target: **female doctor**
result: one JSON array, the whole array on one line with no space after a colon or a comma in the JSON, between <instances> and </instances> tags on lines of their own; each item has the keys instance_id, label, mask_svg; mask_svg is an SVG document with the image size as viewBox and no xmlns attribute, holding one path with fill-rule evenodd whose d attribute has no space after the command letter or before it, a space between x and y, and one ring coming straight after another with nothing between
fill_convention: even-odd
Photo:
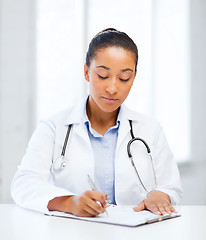
<instances>
[{"instance_id":1,"label":"female doctor","mask_svg":"<svg viewBox=\"0 0 206 240\"><path fill-rule=\"evenodd\" d=\"M173 206L180 200L182 193L178 169L164 135L162 128L157 121L128 109L123 103L127 97L133 84L137 72L138 50L132 39L125 33L110 28L98 33L92 40L88 49L84 71L85 79L89 83L90 93L81 103L43 121L39 125L30 140L27 151L17 172L14 177L11 188L13 198L17 204L23 207L46 213L53 210L67 212L79 216L94 216L104 212L108 203L133 206L135 211L147 209L158 215L175 212ZM93 180L97 190L92 189L88 182L88 174ZM131 143L129 149L127 145Z\"/></svg>"}]
</instances>

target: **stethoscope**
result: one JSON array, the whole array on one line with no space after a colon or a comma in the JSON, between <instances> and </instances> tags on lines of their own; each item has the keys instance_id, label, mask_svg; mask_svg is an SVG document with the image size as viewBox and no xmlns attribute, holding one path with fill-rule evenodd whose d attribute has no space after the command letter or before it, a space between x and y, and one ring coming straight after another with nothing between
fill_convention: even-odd
<instances>
[{"instance_id":1,"label":"stethoscope","mask_svg":"<svg viewBox=\"0 0 206 240\"><path fill-rule=\"evenodd\" d=\"M155 171L153 163L153 161L150 148L149 147L145 140L141 139L142 138L137 138L134 136L132 124L132 120L129 120L130 127L130 131L132 139L128 142L127 146L127 150L128 156L139 180L143 188L146 192L147 194L152 191L151 190L149 191L145 186L140 176L135 164L133 160L133 157L131 153L131 146L134 141L141 141L144 145L150 158L151 166L152 164L152 169L154 177L155 187L153 190L156 189L157 184ZM72 125L71 123L68 127L62 150L61 155L57 160L53 162L53 169L57 171L58 170L62 170L66 167L66 163L64 159L65 155L65 153L69 137Z\"/></svg>"},{"instance_id":2,"label":"stethoscope","mask_svg":"<svg viewBox=\"0 0 206 240\"><path fill-rule=\"evenodd\" d=\"M151 191L151 190L149 191L145 186L140 176L135 164L133 160L133 157L131 153L131 144L135 141L141 141L144 145L146 149L149 156L152 167L153 174L154 176L154 180L155 186L153 190L157 188L157 184L155 171L152 157L150 148L149 147L145 140L144 140L141 138L137 138L135 137L133 131L132 122L133 121L129 120L130 127L130 131L132 139L128 142L127 146L127 150L128 156L135 171L142 186L148 195Z\"/></svg>"}]
</instances>

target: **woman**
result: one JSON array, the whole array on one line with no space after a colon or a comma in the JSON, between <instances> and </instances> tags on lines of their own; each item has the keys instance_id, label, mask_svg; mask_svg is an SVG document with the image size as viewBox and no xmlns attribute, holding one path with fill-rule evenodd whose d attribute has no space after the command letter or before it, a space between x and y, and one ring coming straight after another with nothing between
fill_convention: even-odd
<instances>
[{"instance_id":1,"label":"woman","mask_svg":"<svg viewBox=\"0 0 206 240\"><path fill-rule=\"evenodd\" d=\"M139 211L147 209L157 214L176 212L172 205L176 204L180 199L182 195L178 170L168 146L161 126L154 120L130 110L122 105L129 93L136 75L138 58L138 50L132 39L125 33L112 29L106 29L96 35L90 43L86 58L84 69L85 78L90 87L90 94L83 102L40 123L30 140L27 152L12 182L12 195L17 204L23 207L46 213L53 210L68 212L78 216L94 216L104 212L108 202L113 204L134 205L134 210ZM151 150L153 160L151 164L144 144L140 141L133 142L131 146L137 173L127 155L127 144L133 137L139 137L147 143ZM87 180L89 174L92 178L99 191L92 191ZM65 136L68 131L68 138L65 142ZM131 127L133 131L131 136Z\"/></svg>"}]
</instances>

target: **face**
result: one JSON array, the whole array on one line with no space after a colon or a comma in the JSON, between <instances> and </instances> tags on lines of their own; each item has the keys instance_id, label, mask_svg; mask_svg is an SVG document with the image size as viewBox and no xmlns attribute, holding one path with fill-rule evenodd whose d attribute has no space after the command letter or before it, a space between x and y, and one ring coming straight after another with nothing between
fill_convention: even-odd
<instances>
[{"instance_id":1,"label":"face","mask_svg":"<svg viewBox=\"0 0 206 240\"><path fill-rule=\"evenodd\" d=\"M124 102L128 95L132 86L134 79L136 75L135 66L135 55L130 51L124 49L120 47L110 47L99 50L96 53L95 58L92 60L89 68L85 64L84 69L85 79L89 82L90 86L90 94L89 101L90 107L100 109L105 112L112 112L118 109L120 105Z\"/></svg>"}]
</instances>

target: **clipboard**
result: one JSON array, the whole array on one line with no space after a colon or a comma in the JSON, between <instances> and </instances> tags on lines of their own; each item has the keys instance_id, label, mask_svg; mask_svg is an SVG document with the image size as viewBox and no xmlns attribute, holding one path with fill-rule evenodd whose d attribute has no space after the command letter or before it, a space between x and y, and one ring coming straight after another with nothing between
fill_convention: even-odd
<instances>
[{"instance_id":1,"label":"clipboard","mask_svg":"<svg viewBox=\"0 0 206 240\"><path fill-rule=\"evenodd\" d=\"M169 219L170 219L182 216L181 215L177 213L172 213L171 215L167 214L163 215L156 215L149 211L145 210L144 210L140 212L136 212L131 208L133 207L114 205L110 205L107 209L108 215L105 213L99 215L94 217L80 217L67 213L55 211L51 211L50 213L45 215L59 217L70 218L79 220L95 222L100 223L110 224L124 226L136 227L141 225L153 223L158 222Z\"/></svg>"}]
</instances>

